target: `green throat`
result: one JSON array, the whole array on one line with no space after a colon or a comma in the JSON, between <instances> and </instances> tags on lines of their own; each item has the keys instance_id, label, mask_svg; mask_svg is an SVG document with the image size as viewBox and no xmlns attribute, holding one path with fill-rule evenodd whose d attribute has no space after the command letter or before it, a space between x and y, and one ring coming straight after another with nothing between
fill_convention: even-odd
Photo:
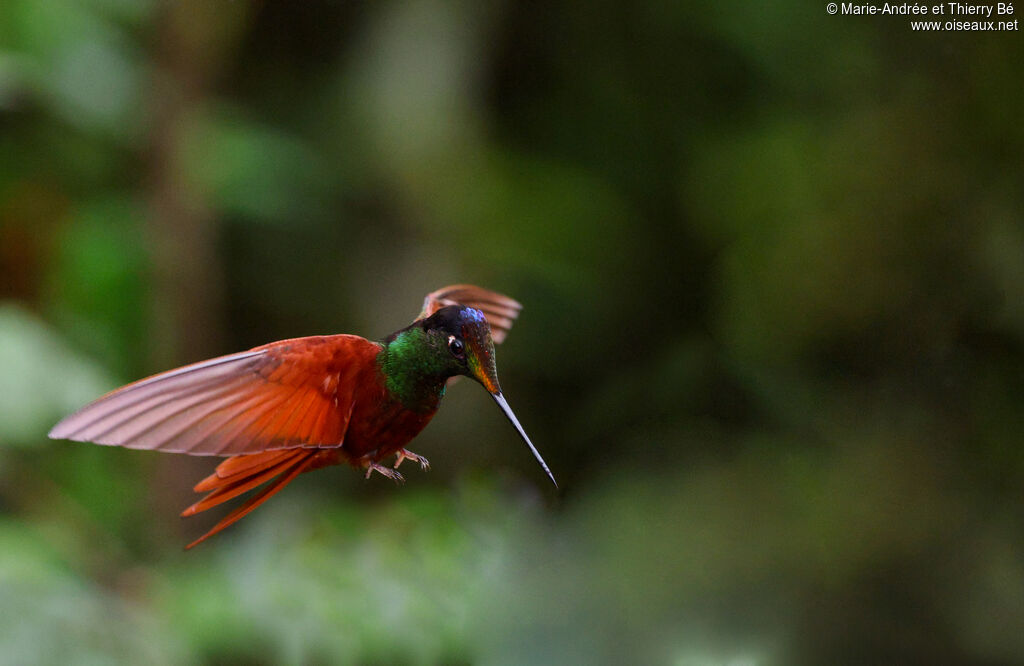
<instances>
[{"instance_id":1,"label":"green throat","mask_svg":"<svg viewBox=\"0 0 1024 666\"><path fill-rule=\"evenodd\" d=\"M378 354L377 362L383 376L388 392L408 409L419 412L436 411L445 390L446 380L452 374L447 349L422 328L416 326L400 331L392 340L382 342L384 349Z\"/></svg>"}]
</instances>

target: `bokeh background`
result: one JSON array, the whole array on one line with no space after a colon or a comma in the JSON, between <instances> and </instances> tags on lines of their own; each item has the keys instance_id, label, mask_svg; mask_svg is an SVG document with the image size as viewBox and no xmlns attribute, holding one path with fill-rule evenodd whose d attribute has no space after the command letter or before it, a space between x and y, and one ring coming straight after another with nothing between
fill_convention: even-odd
<instances>
[{"instance_id":1,"label":"bokeh background","mask_svg":"<svg viewBox=\"0 0 1024 666\"><path fill-rule=\"evenodd\" d=\"M0 663L7 664L462 664L1007 664L1024 662L1024 177L1024 53L1020 33L913 33L904 18L828 16L823 3L537 2L5 0L0 4ZM177 517L215 461L49 440L44 434L59 418L110 388L160 370L287 337L344 331L379 338L411 321L425 292L450 282L475 282L515 296L526 308L498 358L505 393L562 484L556 493L484 392L468 381L453 387L439 415L412 448L432 459L429 474L410 469L403 487L338 467L305 476L230 531L186 554L181 547L211 526L217 516Z\"/></svg>"}]
</instances>

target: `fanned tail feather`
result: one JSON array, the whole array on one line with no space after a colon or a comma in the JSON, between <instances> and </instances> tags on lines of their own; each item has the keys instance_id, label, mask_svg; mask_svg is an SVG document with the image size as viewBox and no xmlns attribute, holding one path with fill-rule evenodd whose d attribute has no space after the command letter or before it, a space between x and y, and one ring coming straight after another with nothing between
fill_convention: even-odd
<instances>
[{"instance_id":1,"label":"fanned tail feather","mask_svg":"<svg viewBox=\"0 0 1024 666\"><path fill-rule=\"evenodd\" d=\"M213 474L199 482L194 489L197 493L211 491L202 499L183 511L181 515L187 517L219 505L273 479L267 487L231 512L205 534L185 547L187 551L241 519L280 490L297 476L311 467L318 450L301 448L275 451L232 457L221 463Z\"/></svg>"},{"instance_id":2,"label":"fanned tail feather","mask_svg":"<svg viewBox=\"0 0 1024 666\"><path fill-rule=\"evenodd\" d=\"M217 466L215 472L198 483L194 488L194 492L206 492L218 489L226 485L261 472L274 464L294 456L302 450L292 449L285 449L254 454L240 455L227 458Z\"/></svg>"}]
</instances>

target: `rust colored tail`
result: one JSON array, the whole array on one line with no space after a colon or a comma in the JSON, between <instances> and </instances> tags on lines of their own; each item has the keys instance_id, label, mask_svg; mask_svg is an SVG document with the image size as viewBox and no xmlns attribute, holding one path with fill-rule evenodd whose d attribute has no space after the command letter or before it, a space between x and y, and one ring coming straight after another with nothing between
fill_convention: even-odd
<instances>
[{"instance_id":1,"label":"rust colored tail","mask_svg":"<svg viewBox=\"0 0 1024 666\"><path fill-rule=\"evenodd\" d=\"M193 489L197 492L208 492L207 496L181 512L183 517L191 516L218 505L273 479L267 487L231 512L205 534L188 545L185 549L190 549L234 523L252 511L303 472L310 468L318 451L317 449L297 448L230 457L222 462L211 475L198 483Z\"/></svg>"}]
</instances>

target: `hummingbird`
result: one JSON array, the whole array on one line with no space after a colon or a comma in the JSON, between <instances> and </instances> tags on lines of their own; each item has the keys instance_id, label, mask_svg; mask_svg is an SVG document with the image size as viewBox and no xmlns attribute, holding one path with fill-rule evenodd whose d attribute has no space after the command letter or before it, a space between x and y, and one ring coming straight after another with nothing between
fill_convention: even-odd
<instances>
[{"instance_id":1,"label":"hummingbird","mask_svg":"<svg viewBox=\"0 0 1024 666\"><path fill-rule=\"evenodd\" d=\"M499 385L493 344L502 342L523 306L507 296L472 285L461 284L444 287L427 295L421 312L411 324L378 341L347 334L304 337L279 341L160 373L116 389L63 419L49 433L50 438L186 454L227 457L193 491L207 495L183 511L182 516L191 516L228 501L265 484L264 488L231 511L209 531L185 547L190 549L244 517L302 473L343 463L402 483L403 478L397 469L406 459L428 470L428 459L405 448L436 414L448 384L463 375L482 385L515 428L556 488L555 478L509 406ZM392 467L383 464L391 455L395 457Z\"/></svg>"}]
</instances>

